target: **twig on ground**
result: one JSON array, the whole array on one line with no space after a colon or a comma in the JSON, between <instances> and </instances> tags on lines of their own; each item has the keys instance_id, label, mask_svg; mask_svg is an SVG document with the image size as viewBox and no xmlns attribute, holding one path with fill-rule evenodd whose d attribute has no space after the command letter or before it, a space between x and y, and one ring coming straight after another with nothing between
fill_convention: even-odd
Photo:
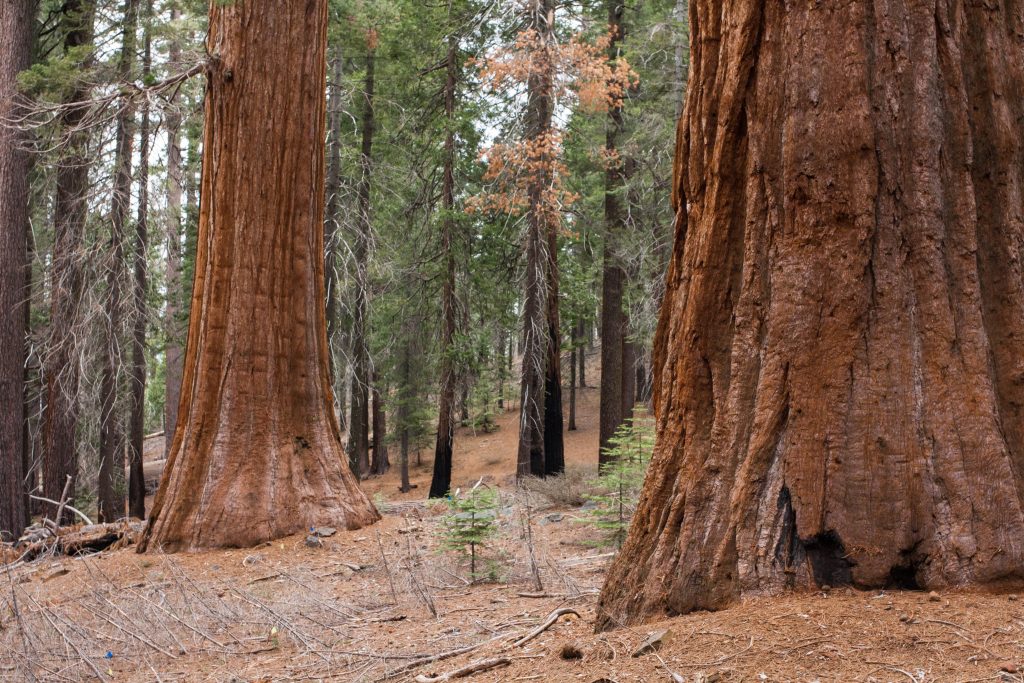
<instances>
[{"instance_id":1,"label":"twig on ground","mask_svg":"<svg viewBox=\"0 0 1024 683\"><path fill-rule=\"evenodd\" d=\"M541 634L557 622L560 617L569 614L575 615L578 619L580 617L579 613L575 610L571 608L561 608L554 611L550 614L545 622L529 633L513 643L514 647L521 647Z\"/></svg>"},{"instance_id":2,"label":"twig on ground","mask_svg":"<svg viewBox=\"0 0 1024 683\"><path fill-rule=\"evenodd\" d=\"M394 605L398 603L397 593L395 587L392 575L380 537L380 532L376 530L375 534L377 543L387 577Z\"/></svg>"},{"instance_id":3,"label":"twig on ground","mask_svg":"<svg viewBox=\"0 0 1024 683\"><path fill-rule=\"evenodd\" d=\"M472 645L458 648L437 654L426 656L408 663L388 673L383 677L377 680L385 681L393 678L424 665L458 656L472 651L499 640L507 638L510 634L500 634L492 638Z\"/></svg>"},{"instance_id":4,"label":"twig on ground","mask_svg":"<svg viewBox=\"0 0 1024 683\"><path fill-rule=\"evenodd\" d=\"M474 662L462 667L437 676L418 675L415 680L419 683L436 683L453 679L467 677L475 673L509 665L512 661L506 657L498 657Z\"/></svg>"}]
</instances>

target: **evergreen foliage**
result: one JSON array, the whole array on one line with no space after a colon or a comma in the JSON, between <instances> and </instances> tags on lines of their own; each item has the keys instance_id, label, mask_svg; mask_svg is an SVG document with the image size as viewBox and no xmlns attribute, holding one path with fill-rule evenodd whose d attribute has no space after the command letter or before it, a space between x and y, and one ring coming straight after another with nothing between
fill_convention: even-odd
<instances>
[{"instance_id":1,"label":"evergreen foliage","mask_svg":"<svg viewBox=\"0 0 1024 683\"><path fill-rule=\"evenodd\" d=\"M611 439L605 452L609 459L600 469L600 475L595 492L585 495L591 505L584 518L584 523L594 529L597 535L593 545L621 547L626 535L632 516L636 509L639 495L655 444L655 421L638 405L633 417L626 420Z\"/></svg>"},{"instance_id":2,"label":"evergreen foliage","mask_svg":"<svg viewBox=\"0 0 1024 683\"><path fill-rule=\"evenodd\" d=\"M482 559L481 552L488 549L498 529L499 499L496 490L479 483L466 493L461 493L458 489L447 498L449 509L442 521L440 545L443 549L454 553L464 562L468 561L471 580L475 582L484 578L492 580L496 579L496 564ZM478 565L484 561L484 571L478 572Z\"/></svg>"}]
</instances>

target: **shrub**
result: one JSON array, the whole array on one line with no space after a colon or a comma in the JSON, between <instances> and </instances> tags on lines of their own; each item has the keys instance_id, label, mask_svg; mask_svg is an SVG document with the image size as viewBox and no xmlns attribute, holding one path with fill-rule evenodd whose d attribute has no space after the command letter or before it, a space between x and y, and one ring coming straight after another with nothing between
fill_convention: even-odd
<instances>
[{"instance_id":1,"label":"shrub","mask_svg":"<svg viewBox=\"0 0 1024 683\"><path fill-rule=\"evenodd\" d=\"M529 491L543 497L551 505L559 507L579 507L585 504L594 488L596 471L592 468L576 467L568 467L562 474L542 478L528 477L522 479L520 485Z\"/></svg>"}]
</instances>

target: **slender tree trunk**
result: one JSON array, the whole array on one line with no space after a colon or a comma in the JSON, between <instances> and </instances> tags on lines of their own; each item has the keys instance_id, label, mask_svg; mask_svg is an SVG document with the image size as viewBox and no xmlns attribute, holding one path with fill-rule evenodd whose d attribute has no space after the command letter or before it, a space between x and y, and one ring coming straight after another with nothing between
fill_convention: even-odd
<instances>
[{"instance_id":1,"label":"slender tree trunk","mask_svg":"<svg viewBox=\"0 0 1024 683\"><path fill-rule=\"evenodd\" d=\"M324 227L324 246L327 331L332 373L332 386L340 386L339 376L344 376L344 371L336 367L339 359L334 352L339 341L340 309L337 295L338 283L336 260L337 249L340 230L341 182L341 158L342 96L343 60L339 53L330 60L331 80L329 84L330 95L328 100L327 125L328 154L326 188L327 200Z\"/></svg>"},{"instance_id":2,"label":"slender tree trunk","mask_svg":"<svg viewBox=\"0 0 1024 683\"><path fill-rule=\"evenodd\" d=\"M532 224L528 230L526 250L526 275L525 298L523 313L524 329L523 335L522 376L520 392L520 413L519 440L517 456L517 478L530 475L542 476L544 471L544 386L546 362L546 331L543 311L546 307L544 240L540 230Z\"/></svg>"},{"instance_id":3,"label":"slender tree trunk","mask_svg":"<svg viewBox=\"0 0 1024 683\"><path fill-rule=\"evenodd\" d=\"M970 584L1015 585L1024 580L1024 391L1021 341L1024 337L1024 234L1020 189L1024 184L1024 100L1012 95L1024 81L1024 47L1015 31L1021 12L1012 5L825 2L824 6L694 1L690 81L677 146L674 204L680 216L655 348L655 406L659 439L627 542L612 566L599 603L599 627L726 605L742 595L821 585L942 587Z\"/></svg>"},{"instance_id":4,"label":"slender tree trunk","mask_svg":"<svg viewBox=\"0 0 1024 683\"><path fill-rule=\"evenodd\" d=\"M454 118L459 60L457 37L453 31L449 39L448 52L446 58L446 79L444 91L444 103L447 128L445 138L442 189L442 250L445 256L445 278L442 288L442 364L438 422L431 484L429 498L441 498L449 492L451 484L453 447L455 429L453 412L457 377L453 354L453 347L456 330L456 259L454 237L456 226L454 215L454 189L455 143Z\"/></svg>"},{"instance_id":5,"label":"slender tree trunk","mask_svg":"<svg viewBox=\"0 0 1024 683\"><path fill-rule=\"evenodd\" d=\"M412 337L407 336L404 346L401 364L399 369L401 383L397 417L400 430L400 492L405 493L411 490L409 478L410 417L410 407L412 379L411 363L412 349Z\"/></svg>"},{"instance_id":6,"label":"slender tree trunk","mask_svg":"<svg viewBox=\"0 0 1024 683\"><path fill-rule=\"evenodd\" d=\"M572 348L570 358L570 377L569 386L570 390L569 407L568 430L573 431L577 430L576 421L576 376L577 362L576 364L577 355L583 351L574 345Z\"/></svg>"},{"instance_id":7,"label":"slender tree trunk","mask_svg":"<svg viewBox=\"0 0 1024 683\"><path fill-rule=\"evenodd\" d=\"M561 352L561 327L559 311L558 235L560 228L560 221L557 215L548 214L546 227L547 237L547 327L547 364L545 382L544 475L555 475L564 471L564 431L562 397ZM550 131L550 112L548 125Z\"/></svg>"},{"instance_id":8,"label":"slender tree trunk","mask_svg":"<svg viewBox=\"0 0 1024 683\"><path fill-rule=\"evenodd\" d=\"M543 211L547 241L547 364L545 378L544 475L555 475L564 471L564 430L562 392L560 298L559 292L558 237L561 227L561 218L554 207L548 207ZM543 122L543 129L549 137L553 132L552 119L554 112L554 65L550 64L550 73L545 74L539 83L538 102L538 119ZM546 7L545 28L548 34L547 41L554 42L555 0L543 0Z\"/></svg>"},{"instance_id":9,"label":"slender tree trunk","mask_svg":"<svg viewBox=\"0 0 1024 683\"><path fill-rule=\"evenodd\" d=\"M622 381L622 411L623 421L632 417L633 409L636 399L637 386L636 377L636 366L637 356L635 343L627 339L623 345L622 360L623 364Z\"/></svg>"},{"instance_id":10,"label":"slender tree trunk","mask_svg":"<svg viewBox=\"0 0 1024 683\"><path fill-rule=\"evenodd\" d=\"M98 488L98 513L100 521L113 521L125 515L124 466L124 428L118 409L118 387L122 364L120 332L123 311L121 281L124 274L124 235L131 202L133 144L135 107L126 101L122 103L117 117L114 180L111 213L110 261L107 278L107 296L105 304L106 326L101 376L100 438ZM124 0L122 47L117 74L122 82L129 82L136 49L136 32L139 0Z\"/></svg>"},{"instance_id":11,"label":"slender tree trunk","mask_svg":"<svg viewBox=\"0 0 1024 683\"><path fill-rule=\"evenodd\" d=\"M28 177L30 162L27 151L23 151L21 136L13 129L0 124L0 407L0 539L16 538L27 524L28 518L24 486L26 453L24 396L26 343L24 335L28 304L28 254L29 194ZM0 7L0 121L17 114L17 74L31 65L36 5L35 0L9 0Z\"/></svg>"},{"instance_id":12,"label":"slender tree trunk","mask_svg":"<svg viewBox=\"0 0 1024 683\"><path fill-rule=\"evenodd\" d=\"M169 454L173 436L176 427L180 398L183 357L182 347L184 332L181 320L184 297L182 277L182 237L183 233L182 200L185 185L181 146L181 133L182 117L180 111L181 104L175 92L166 109L165 120L168 141L167 160L167 251L166 274L167 300L165 318L165 376L164 427L165 455ZM180 64L181 54L179 41L174 37L169 43L168 54L170 67L175 68ZM170 14L171 21L175 23L180 17L180 10L172 7Z\"/></svg>"},{"instance_id":13,"label":"slender tree trunk","mask_svg":"<svg viewBox=\"0 0 1024 683\"><path fill-rule=\"evenodd\" d=\"M78 470L76 431L79 411L78 398L80 371L76 336L66 334L79 326L83 282L82 255L89 183L89 132L81 126L87 109L84 105L68 107L61 115L60 125L67 137L67 150L57 171L54 213L54 241L51 253L51 349L45 362L46 384L46 403L43 428L43 495L54 500L61 498L68 476L72 478L71 496L76 490ZM92 42L95 9L92 0L70 0L62 6L61 24L65 53L77 52ZM68 104L81 103L89 97L87 78L76 81L66 100ZM89 66L92 60L91 56L83 58L82 70ZM63 522L71 521L71 512L65 512Z\"/></svg>"},{"instance_id":14,"label":"slender tree trunk","mask_svg":"<svg viewBox=\"0 0 1024 683\"><path fill-rule=\"evenodd\" d=\"M353 470L361 479L370 473L369 447L370 367L367 332L370 248L372 239L371 216L372 145L375 128L374 103L374 72L377 35L372 28L367 34L367 49L360 161L361 175L358 188L358 224L355 238L354 253L356 269L355 302L353 309L353 364L351 410L349 425L349 461Z\"/></svg>"},{"instance_id":15,"label":"slender tree trunk","mask_svg":"<svg viewBox=\"0 0 1024 683\"><path fill-rule=\"evenodd\" d=\"M371 472L376 475L384 475L390 467L386 440L387 435L386 418L386 408L383 403L379 382L379 377L374 372L372 394L372 423L373 431Z\"/></svg>"},{"instance_id":16,"label":"slender tree trunk","mask_svg":"<svg viewBox=\"0 0 1024 683\"><path fill-rule=\"evenodd\" d=\"M170 456L140 547L172 551L208 547L246 547L322 524L354 529L376 521L378 514L345 465L338 424L331 403L326 334L323 247L325 105L327 0L267 4L211 2L208 46L219 55L209 74L196 277L185 361L182 408Z\"/></svg>"},{"instance_id":17,"label":"slender tree trunk","mask_svg":"<svg viewBox=\"0 0 1024 683\"><path fill-rule=\"evenodd\" d=\"M146 345L146 332L148 320L148 312L146 304L147 282L148 212L149 193L150 110L147 100L142 107L140 131L139 197L134 258L134 324L132 344L131 404L129 450L129 481L128 490L129 516L141 519L145 517L145 480L143 468L143 453L145 433ZM152 0L146 0L144 18L143 81L147 81L151 71L151 49L150 24L152 13Z\"/></svg>"},{"instance_id":18,"label":"slender tree trunk","mask_svg":"<svg viewBox=\"0 0 1024 683\"><path fill-rule=\"evenodd\" d=\"M577 334L577 340L579 344L578 351L578 361L579 365L578 376L578 384L579 388L586 388L586 341L585 337L587 333L588 326L586 322L582 320L578 322Z\"/></svg>"},{"instance_id":19,"label":"slender tree trunk","mask_svg":"<svg viewBox=\"0 0 1024 683\"><path fill-rule=\"evenodd\" d=\"M622 161L610 165L606 171L604 204L605 222L604 249L602 268L601 341L601 370L599 420L599 463L604 465L608 461L607 449L611 438L622 423L626 413L623 409L626 365L624 360L626 321L623 310L623 291L626 278L619 251L625 228L625 213L622 205L625 188ZM609 59L616 59L624 31L622 21L625 4L620 0L607 0L609 23L612 38L609 45ZM606 134L606 151L610 159L616 159L618 154L618 137L624 127L621 105L610 108Z\"/></svg>"},{"instance_id":20,"label":"slender tree trunk","mask_svg":"<svg viewBox=\"0 0 1024 683\"><path fill-rule=\"evenodd\" d=\"M24 366L23 399L23 433L22 466L25 484L23 488L25 509L30 519L41 507L42 501L30 499L29 494L39 495L41 491L40 477L41 469L40 453L41 447L39 423L32 417L43 414L42 397L42 379L43 375L38 355L27 351ZM32 304L35 294L35 281L33 277L33 264L35 260L36 248L31 222L27 221L25 225L27 253L25 274L26 278L25 290L26 304L24 308L24 339L30 339L32 332Z\"/></svg>"},{"instance_id":21,"label":"slender tree trunk","mask_svg":"<svg viewBox=\"0 0 1024 683\"><path fill-rule=\"evenodd\" d=\"M501 412L505 409L504 395L506 378L505 371L506 332L504 330L499 333L497 347L497 356L498 393L497 406Z\"/></svg>"},{"instance_id":22,"label":"slender tree trunk","mask_svg":"<svg viewBox=\"0 0 1024 683\"><path fill-rule=\"evenodd\" d=\"M550 184L550 172L546 167L530 172L527 191L526 282L525 286L523 352L521 390L521 411L517 460L517 478L526 475L542 476L563 468L561 401L557 296L557 238L558 220L557 209L545 202L545 193ZM538 51L527 84L526 136L528 144L536 146L553 146L552 133L554 62L547 48L553 39L555 9L553 0L531 0L527 8L529 26L536 31L542 46ZM547 462L549 448L551 463Z\"/></svg>"}]
</instances>

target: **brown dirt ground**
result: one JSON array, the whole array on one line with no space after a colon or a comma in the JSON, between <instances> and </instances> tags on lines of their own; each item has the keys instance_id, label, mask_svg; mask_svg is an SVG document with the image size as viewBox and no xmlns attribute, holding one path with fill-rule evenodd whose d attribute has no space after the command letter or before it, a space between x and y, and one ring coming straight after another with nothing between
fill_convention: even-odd
<instances>
[{"instance_id":1,"label":"brown dirt ground","mask_svg":"<svg viewBox=\"0 0 1024 683\"><path fill-rule=\"evenodd\" d=\"M453 452L453 487L470 487L482 478L487 483L509 486L513 482L516 465L518 408L499 414L495 420L499 430L488 434L461 427L457 432ZM577 430L565 432L565 457L567 467L596 471L598 439L599 390L593 386L577 390ZM425 497L430 485L433 462L432 448L422 450L418 463L416 454L410 454L410 483L418 487L405 494L399 492L398 449L392 445L388 453L393 467L383 476L370 478L362 483L364 488L371 496L382 495L389 500L420 500ZM568 401L567 391L564 398Z\"/></svg>"},{"instance_id":2,"label":"brown dirt ground","mask_svg":"<svg viewBox=\"0 0 1024 683\"><path fill-rule=\"evenodd\" d=\"M508 665L465 678L473 682L520 681L704 681L1024 682L1024 602L1012 595L958 591L942 593L837 590L748 600L717 613L696 613L648 625L596 635L592 632L595 603L610 554L585 543L592 534L579 520L579 509L547 505L540 497L514 493L507 485L515 463L515 415L500 417L501 430L491 435L458 434L454 482L465 487L484 477L502 491L501 540L488 556L499 561L500 582L467 585L465 566L437 549L443 506L422 503L430 477L428 452L411 477L420 488L400 496L397 471L365 483L383 504L384 519L372 528L330 536L321 548L307 547L303 536L291 537L259 548L163 556L117 550L85 558L51 558L0 573L0 681L340 681L415 680L416 676L438 675L486 658L507 657ZM580 430L566 437L569 467L592 467L596 445L597 390L589 389L581 397ZM512 644L561 607L572 607L581 617L566 616L521 648ZM630 655L650 632L669 629L659 651L637 657ZM531 546L547 597L521 596L536 590L531 581ZM422 658L479 644L476 649L432 663ZM530 508L532 543L524 540L525 503Z\"/></svg>"},{"instance_id":3,"label":"brown dirt ground","mask_svg":"<svg viewBox=\"0 0 1024 683\"><path fill-rule=\"evenodd\" d=\"M511 665L472 676L472 681L671 681L670 671L686 681L1023 681L1016 668L1024 664L1024 603L1011 596L973 592L952 592L933 597L921 592L861 592L849 590L749 600L722 612L691 614L647 626L594 635L590 626L608 555L580 544L587 531L572 521L573 513L537 512L533 532L548 598L527 598L517 594L531 590L523 544L516 539L519 520L508 519L508 582L468 586L458 576L465 573L434 550L435 512L415 504L390 509L381 523L370 529L336 534L321 548L308 548L298 536L262 548L166 556L139 555L128 549L81 559L61 558L19 570L4 583L5 604L0 606L0 681L42 680L97 680L93 667L110 681L379 681L416 658L485 642L479 649L394 676L393 680L414 680L413 675L439 674L485 658L506 656ZM555 608L572 606L583 618L566 617L523 648L509 642L529 632ZM647 633L669 628L669 637L657 654L630 657ZM579 651L581 659L562 659L568 645ZM10 595L17 595L17 614L10 605ZM343 562L362 565L353 572Z\"/></svg>"}]
</instances>

